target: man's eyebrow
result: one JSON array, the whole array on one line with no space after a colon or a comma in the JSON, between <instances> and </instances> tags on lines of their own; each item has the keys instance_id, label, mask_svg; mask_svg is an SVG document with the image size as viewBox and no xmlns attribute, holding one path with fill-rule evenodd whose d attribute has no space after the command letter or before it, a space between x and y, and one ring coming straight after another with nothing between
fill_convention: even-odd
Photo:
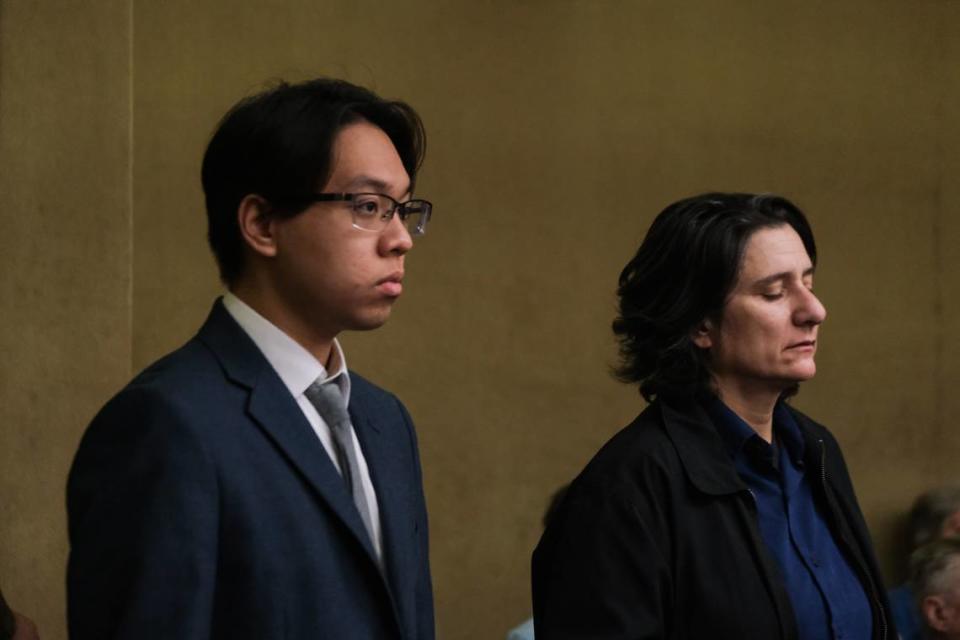
<instances>
[{"instance_id":1,"label":"man's eyebrow","mask_svg":"<svg viewBox=\"0 0 960 640\"><path fill-rule=\"evenodd\" d=\"M778 281L787 279L792 275L793 271L784 271L767 276L757 280L752 285L756 287L760 287L772 284ZM812 276L815 271L815 267L811 266L802 273L802 277Z\"/></svg>"},{"instance_id":2,"label":"man's eyebrow","mask_svg":"<svg viewBox=\"0 0 960 640\"><path fill-rule=\"evenodd\" d=\"M359 175L348 183L348 189L352 191L358 189L370 189L379 193L384 193L390 188L389 184L382 180L377 178L365 175ZM409 187L403 192L409 195Z\"/></svg>"}]
</instances>

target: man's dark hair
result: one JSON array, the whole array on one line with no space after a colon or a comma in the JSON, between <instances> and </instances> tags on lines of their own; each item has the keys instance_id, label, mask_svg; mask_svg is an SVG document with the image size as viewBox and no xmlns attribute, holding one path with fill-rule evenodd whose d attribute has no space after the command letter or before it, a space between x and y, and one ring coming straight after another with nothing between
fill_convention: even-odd
<instances>
[{"instance_id":1,"label":"man's dark hair","mask_svg":"<svg viewBox=\"0 0 960 640\"><path fill-rule=\"evenodd\" d=\"M382 129L393 143L413 185L425 151L425 136L421 119L410 106L402 102L385 100L368 90L341 80L322 78L295 84L281 82L269 90L241 100L222 119L207 148L202 164L202 178L208 218L208 240L218 263L221 279L228 285L236 281L244 269L243 242L237 222L238 207L244 197L256 193L268 203L270 215L289 217L299 214L310 205L309 196L324 185L332 172L331 153L336 134L346 125L364 120Z\"/></svg>"},{"instance_id":2,"label":"man's dark hair","mask_svg":"<svg viewBox=\"0 0 960 640\"><path fill-rule=\"evenodd\" d=\"M625 382L638 383L641 394L650 402L656 397L680 399L698 397L709 391L711 383L705 353L693 343L691 333L707 318L719 323L724 305L735 284L746 244L753 233L761 229L789 225L798 233L812 262L816 265L816 248L811 228L801 210L788 200L779 196L736 193L707 193L672 203L657 216L637 252L621 272L618 290L619 314L612 324L619 341L621 362L615 373Z\"/></svg>"}]
</instances>

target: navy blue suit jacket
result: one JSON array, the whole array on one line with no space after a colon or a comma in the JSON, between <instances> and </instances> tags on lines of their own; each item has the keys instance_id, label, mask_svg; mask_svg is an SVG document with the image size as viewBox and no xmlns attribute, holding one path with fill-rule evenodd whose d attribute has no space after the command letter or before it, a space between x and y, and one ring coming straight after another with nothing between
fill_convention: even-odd
<instances>
[{"instance_id":1,"label":"navy blue suit jacket","mask_svg":"<svg viewBox=\"0 0 960 640\"><path fill-rule=\"evenodd\" d=\"M218 301L196 338L142 372L101 410L85 433L70 473L67 496L71 550L68 571L68 616L72 640L136 639L372 639L430 640L435 636L428 555L427 519L415 432L406 410L396 397L351 372L350 414L378 496L383 534L383 570L379 567L362 521L342 480L296 402L257 347Z\"/></svg>"}]
</instances>

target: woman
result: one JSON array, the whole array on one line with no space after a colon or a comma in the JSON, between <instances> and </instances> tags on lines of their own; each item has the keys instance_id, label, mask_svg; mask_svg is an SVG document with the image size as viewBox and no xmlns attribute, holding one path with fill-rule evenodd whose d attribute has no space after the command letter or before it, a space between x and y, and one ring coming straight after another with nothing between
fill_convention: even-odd
<instances>
[{"instance_id":1,"label":"woman","mask_svg":"<svg viewBox=\"0 0 960 640\"><path fill-rule=\"evenodd\" d=\"M533 555L533 596L537 640L576 638L615 639L896 639L871 544L840 450L828 431L785 403L801 382L814 376L818 330L827 313L812 291L816 252L812 232L802 212L786 199L768 195L710 193L673 203L657 217L638 251L619 276L619 314L613 326L621 345L621 379L637 384L650 406L599 451L572 485L566 499Z\"/></svg>"}]
</instances>

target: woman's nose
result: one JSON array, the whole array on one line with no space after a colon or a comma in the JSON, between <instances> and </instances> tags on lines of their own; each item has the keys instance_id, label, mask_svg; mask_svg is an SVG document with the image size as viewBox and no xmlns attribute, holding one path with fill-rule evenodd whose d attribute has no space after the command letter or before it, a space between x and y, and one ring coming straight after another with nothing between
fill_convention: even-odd
<instances>
[{"instance_id":1,"label":"woman's nose","mask_svg":"<svg viewBox=\"0 0 960 640\"><path fill-rule=\"evenodd\" d=\"M819 325L823 322L826 316L826 310L824 306L813 292L803 287L801 302L795 313L798 323Z\"/></svg>"}]
</instances>

